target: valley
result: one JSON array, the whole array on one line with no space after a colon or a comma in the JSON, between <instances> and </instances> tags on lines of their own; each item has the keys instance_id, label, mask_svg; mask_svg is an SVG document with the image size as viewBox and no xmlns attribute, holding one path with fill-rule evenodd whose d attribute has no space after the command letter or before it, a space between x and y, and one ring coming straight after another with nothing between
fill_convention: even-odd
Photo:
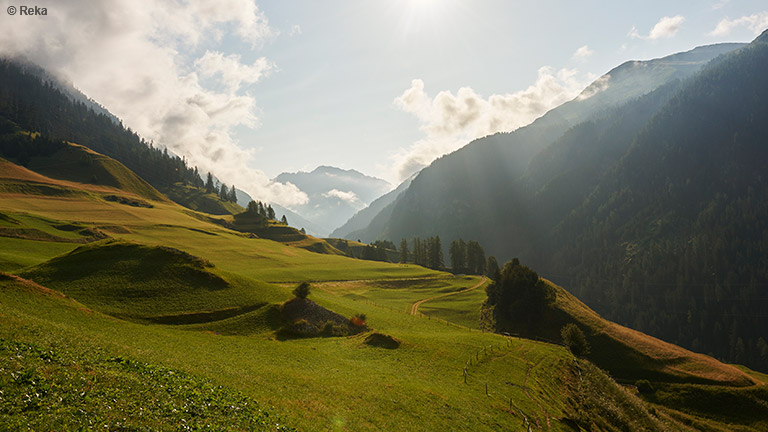
<instances>
[{"instance_id":1,"label":"valley","mask_svg":"<svg viewBox=\"0 0 768 432\"><path fill-rule=\"evenodd\" d=\"M481 118L472 88L461 88L458 106L449 91L430 100L420 79L392 104L420 120L422 159L408 161L405 148L393 157L409 167L397 183L319 162L336 153L314 154L319 166L285 171L273 178L242 163L250 157L290 153L291 143L269 141L233 151L235 127L257 125L256 116L230 120L233 107L253 111L250 96L237 91L280 69L262 57L244 69L240 57L206 51L179 82L198 91L220 79L217 97L192 92L155 132L168 143L150 141L54 72L18 57L0 57L0 430L231 431L768 431L768 324L764 312L768 283L768 193L764 173L768 116L768 30L747 43L716 43L650 60L626 61L583 87L566 68L550 84L565 83L580 90L515 131L450 135L476 137L451 150L443 138ZM119 97L140 99L165 88L150 85L151 91L125 90ZM203 139L207 146L190 157L183 151ZM524 97L491 96L498 107ZM632 39L652 40L656 26L644 37L633 27ZM571 59L591 56L586 44ZM373 133L355 140L378 142ZM553 71L542 66L540 82ZM332 112L311 104L301 109ZM287 165L302 166L303 154ZM425 153L444 151L430 160ZM193 160L208 162L204 171Z\"/></svg>"}]
</instances>

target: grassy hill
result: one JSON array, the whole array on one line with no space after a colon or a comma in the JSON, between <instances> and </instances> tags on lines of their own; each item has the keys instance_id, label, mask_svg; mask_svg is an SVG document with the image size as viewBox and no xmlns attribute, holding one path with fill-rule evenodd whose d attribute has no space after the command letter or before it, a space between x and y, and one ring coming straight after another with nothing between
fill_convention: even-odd
<instances>
[{"instance_id":1,"label":"grassy hill","mask_svg":"<svg viewBox=\"0 0 768 432\"><path fill-rule=\"evenodd\" d=\"M236 203L223 201L216 194L210 193L206 193L205 190L178 182L172 185L160 189L171 200L187 208L197 211L214 215L229 215L242 212L243 208Z\"/></svg>"},{"instance_id":2,"label":"grassy hill","mask_svg":"<svg viewBox=\"0 0 768 432\"><path fill-rule=\"evenodd\" d=\"M706 426L718 431L727 417L706 415L707 398L723 394L725 386L711 384L703 397L684 399L693 387L672 388L689 382L652 382L657 390L639 398L635 391L621 386L591 363L575 358L562 346L488 333L464 325L478 315L482 286L478 277L457 277L417 266L358 260L339 255L314 253L300 247L307 239L285 225L265 232L280 233L276 241L229 228L250 222L235 216L220 218L190 210L169 201L151 201L114 187L53 179L6 162L0 181L0 228L45 233L14 237L0 229L0 265L16 275L0 274L0 383L10 402L0 404L0 418L11 427L23 424L32 429L74 428L87 424L106 429L174 428L184 425L200 429L279 429L285 423L301 430L573 430L573 426L595 430L687 430ZM396 350L366 345L369 332L347 337L278 338L279 310L297 281L314 281L310 300L344 317L365 313L368 327L401 343ZM724 394L760 415L761 385L750 385ZM674 346L656 345L658 355L674 356ZM588 323L588 312L579 309L571 314ZM129 205L127 199L147 201L151 206ZM87 230L101 233L109 239L89 238ZM760 424L754 416L736 426ZM760 379L747 370L743 374L756 382ZM417 302L423 315L410 313ZM52 188L45 194L31 186ZM122 200L104 199L112 194Z\"/></svg>"},{"instance_id":3,"label":"grassy hill","mask_svg":"<svg viewBox=\"0 0 768 432\"><path fill-rule=\"evenodd\" d=\"M29 389L47 388L31 401L22 400L0 409L17 423L28 422L28 413L44 411L52 414L35 419L36 424L77 424L85 418L110 428L164 421L170 424L220 420L226 413L221 403L234 395L243 395L236 407L253 400L302 430L368 430L372 429L449 430L469 428L476 430L513 429L526 422L536 429L565 430L572 421L661 430L665 422L652 417L642 402L613 383L598 370L576 361L560 347L524 340L511 341L497 335L479 333L414 316L371 307L321 291L312 296L316 302L341 312L364 311L375 328L402 341L401 347L393 351L364 345L364 336L276 341L269 331L242 336L223 336L176 326L137 324L104 316L67 297L24 280L5 275L0 292L0 334L4 351L23 352L23 356L4 356L7 366L0 375L13 395ZM574 387L561 388L561 381L577 377L580 371L583 382L602 389L601 403L591 406L590 414L606 411L590 420L580 413L582 407L597 400ZM142 401L156 401L146 406L147 421L136 408L116 417L114 407L137 407ZM74 408L105 394L109 403L93 403L79 415ZM461 373L467 362L471 363L466 384ZM63 395L73 408L59 401ZM145 377L140 385L130 384ZM243 422L245 415L234 418Z\"/></svg>"},{"instance_id":4,"label":"grassy hill","mask_svg":"<svg viewBox=\"0 0 768 432\"><path fill-rule=\"evenodd\" d=\"M166 201L166 197L118 161L77 144L68 143L63 148L52 154L45 156L32 156L26 166L33 171L50 178L70 181L78 183L108 186L149 200Z\"/></svg>"},{"instance_id":5,"label":"grassy hill","mask_svg":"<svg viewBox=\"0 0 768 432\"><path fill-rule=\"evenodd\" d=\"M241 212L233 216L233 227L236 231L251 233L261 238L272 240L291 246L300 248L318 253L337 255L344 255L344 253L333 246L326 241L304 234L297 229L249 212Z\"/></svg>"},{"instance_id":6,"label":"grassy hill","mask_svg":"<svg viewBox=\"0 0 768 432\"><path fill-rule=\"evenodd\" d=\"M222 274L208 261L173 248L156 246L148 246L117 240L106 240L84 246L19 273L22 277L32 279L46 286L57 290L100 312L124 318L174 324L186 324L218 320L253 311L272 303L278 303L289 299L288 294L279 288L238 276Z\"/></svg>"}]
</instances>

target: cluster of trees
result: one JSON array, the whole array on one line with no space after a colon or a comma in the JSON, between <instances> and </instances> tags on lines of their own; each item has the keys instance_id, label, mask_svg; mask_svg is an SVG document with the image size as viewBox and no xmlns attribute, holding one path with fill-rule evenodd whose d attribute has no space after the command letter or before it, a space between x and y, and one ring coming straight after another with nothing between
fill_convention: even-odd
<instances>
[{"instance_id":1,"label":"cluster of trees","mask_svg":"<svg viewBox=\"0 0 768 432\"><path fill-rule=\"evenodd\" d=\"M500 331L519 331L521 325L529 329L534 327L546 308L550 306L555 299L555 292L553 288L541 280L536 272L526 266L520 264L519 259L515 258L505 264L492 282L486 289L487 298L482 307L483 311L482 315L485 326Z\"/></svg>"},{"instance_id":2,"label":"cluster of trees","mask_svg":"<svg viewBox=\"0 0 768 432\"><path fill-rule=\"evenodd\" d=\"M445 268L442 244L439 236L435 236L423 240L418 237L413 238L412 243L412 249L408 248L408 242L404 237L401 241L400 254L400 263L406 263L411 262L418 265L433 269L441 269Z\"/></svg>"},{"instance_id":3,"label":"cluster of trees","mask_svg":"<svg viewBox=\"0 0 768 432\"><path fill-rule=\"evenodd\" d=\"M386 250L388 248L381 242L378 241L371 244L365 246L362 250L361 258L367 260L380 261L385 262L389 261Z\"/></svg>"},{"instance_id":4,"label":"cluster of trees","mask_svg":"<svg viewBox=\"0 0 768 432\"><path fill-rule=\"evenodd\" d=\"M484 274L486 270L486 260L485 253L479 242L472 240L466 243L463 239L453 240L449 247L449 257L451 265L451 269L453 273L476 274Z\"/></svg>"},{"instance_id":5,"label":"cluster of trees","mask_svg":"<svg viewBox=\"0 0 768 432\"><path fill-rule=\"evenodd\" d=\"M206 193L210 193L218 195L221 200L227 202L231 202L236 203L237 201L236 189L234 185L230 188L225 184L223 182L220 187L216 185L212 175L209 171L204 186ZM196 185L194 186L200 187L200 185Z\"/></svg>"},{"instance_id":6,"label":"cluster of trees","mask_svg":"<svg viewBox=\"0 0 768 432\"><path fill-rule=\"evenodd\" d=\"M256 215L260 216L267 219L276 220L275 210L272 208L270 204L266 205L260 201L251 200L247 205L246 212ZM282 217L286 224L285 216Z\"/></svg>"}]
</instances>

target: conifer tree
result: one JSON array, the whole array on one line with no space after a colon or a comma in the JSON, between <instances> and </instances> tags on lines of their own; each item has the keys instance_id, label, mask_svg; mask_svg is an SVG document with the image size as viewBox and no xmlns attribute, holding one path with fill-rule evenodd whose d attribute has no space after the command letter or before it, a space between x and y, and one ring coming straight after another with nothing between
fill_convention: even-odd
<instances>
[{"instance_id":1,"label":"conifer tree","mask_svg":"<svg viewBox=\"0 0 768 432\"><path fill-rule=\"evenodd\" d=\"M408 261L409 250L408 249L408 243L406 239L402 238L400 245L400 263L407 263Z\"/></svg>"},{"instance_id":2,"label":"conifer tree","mask_svg":"<svg viewBox=\"0 0 768 432\"><path fill-rule=\"evenodd\" d=\"M206 193L214 193L215 189L215 187L212 174L208 172L206 181L205 186Z\"/></svg>"}]
</instances>

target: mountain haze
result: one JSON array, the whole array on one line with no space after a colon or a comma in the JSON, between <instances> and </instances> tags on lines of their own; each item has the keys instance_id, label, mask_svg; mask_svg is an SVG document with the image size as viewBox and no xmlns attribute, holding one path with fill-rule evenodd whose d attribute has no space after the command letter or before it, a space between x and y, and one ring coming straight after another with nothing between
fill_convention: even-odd
<instances>
[{"instance_id":1,"label":"mountain haze","mask_svg":"<svg viewBox=\"0 0 768 432\"><path fill-rule=\"evenodd\" d=\"M611 71L608 87L586 100L577 99L553 110L526 128L482 139L436 161L422 172L395 203L391 216L368 232L368 238L397 240L402 237L440 235L445 243L459 237L478 239L488 253L507 259L517 255L550 278L564 284L598 312L622 324L700 352L768 370L768 323L758 308L768 294L768 264L764 261L768 225L767 192L763 171L768 162L765 143L768 100L764 71L768 69L768 46L765 33L748 45L714 45L648 62L629 62ZM618 103L610 110L589 105L598 96ZM567 118L583 120L565 128Z\"/></svg>"},{"instance_id":2,"label":"mountain haze","mask_svg":"<svg viewBox=\"0 0 768 432\"><path fill-rule=\"evenodd\" d=\"M330 235L330 237L337 238L354 238L358 232L367 228L374 218L383 213L384 209L394 202L400 194L409 187L413 179L417 174L417 172L405 180L395 189L383 195L372 202L365 208L354 214L345 224L340 227L335 229Z\"/></svg>"},{"instance_id":3,"label":"mountain haze","mask_svg":"<svg viewBox=\"0 0 768 432\"><path fill-rule=\"evenodd\" d=\"M309 201L302 205L293 206L293 210L323 230L320 234L326 236L334 229L342 225L354 214L391 189L391 185L386 181L373 177L367 176L355 170L348 170L327 166L320 166L310 172L282 173L276 177L275 181L293 184L307 194Z\"/></svg>"},{"instance_id":4,"label":"mountain haze","mask_svg":"<svg viewBox=\"0 0 768 432\"><path fill-rule=\"evenodd\" d=\"M506 257L513 255L503 249L496 227L506 227L511 224L505 212L496 209L500 203L516 202L515 196L521 193L519 182L533 157L560 137L571 127L592 117L599 117L613 107L624 104L665 84L689 76L713 58L744 45L742 44L717 44L654 60L626 62L599 78L572 101L550 111L530 125L509 133L500 133L473 141L466 146L437 160L419 173L408 190L395 201L391 217L374 219L378 222L369 228L359 231L357 236L365 241L380 239L398 239L403 237L441 235L449 240L461 236L478 239L496 254Z\"/></svg>"}]
</instances>

